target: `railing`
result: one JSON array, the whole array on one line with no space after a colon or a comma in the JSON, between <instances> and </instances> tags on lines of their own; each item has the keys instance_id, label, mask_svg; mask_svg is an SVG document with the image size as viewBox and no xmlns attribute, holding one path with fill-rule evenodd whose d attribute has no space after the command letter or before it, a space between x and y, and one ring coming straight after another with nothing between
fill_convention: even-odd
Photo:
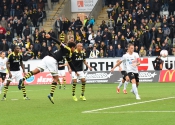
<instances>
[{"instance_id":1,"label":"railing","mask_svg":"<svg viewBox=\"0 0 175 125\"><path fill-rule=\"evenodd\" d=\"M90 12L89 17L93 16L95 20L96 19L97 19L103 7L103 0L98 0L92 11Z\"/></svg>"}]
</instances>

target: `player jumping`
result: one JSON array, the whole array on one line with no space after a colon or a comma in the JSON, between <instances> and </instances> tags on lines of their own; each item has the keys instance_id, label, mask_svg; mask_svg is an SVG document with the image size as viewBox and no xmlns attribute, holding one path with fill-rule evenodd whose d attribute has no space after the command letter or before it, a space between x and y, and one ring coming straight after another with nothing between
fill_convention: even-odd
<instances>
[{"instance_id":1,"label":"player jumping","mask_svg":"<svg viewBox=\"0 0 175 125\"><path fill-rule=\"evenodd\" d=\"M64 59L65 57L71 67L76 73L78 76L76 69L74 69L74 67L70 59L72 55L72 52L74 52L76 44L73 42L69 42L67 47L65 44L64 44L60 42L56 39L52 37L48 34L46 36L47 39L51 39L53 40L60 45L60 50L53 52L55 53L50 53L50 55L43 58L40 64L37 68L32 71L28 72L27 75L25 75L20 81L19 79L19 83L18 88L21 89L21 85L23 85L25 80L29 78L33 75L35 75L39 73L45 71L43 70L48 69L51 74L53 78L53 81L51 85L51 90L49 95L48 96L49 100L54 104L54 102L53 95L57 85L58 79L59 81L58 76L58 62Z\"/></svg>"},{"instance_id":2,"label":"player jumping","mask_svg":"<svg viewBox=\"0 0 175 125\"><path fill-rule=\"evenodd\" d=\"M7 67L6 69L7 58L4 56L6 55L5 52L1 52L0 55L0 94L1 94L4 83L6 76L6 71Z\"/></svg>"},{"instance_id":3,"label":"player jumping","mask_svg":"<svg viewBox=\"0 0 175 125\"><path fill-rule=\"evenodd\" d=\"M15 46L14 48L14 52L12 53L8 56L8 60L6 65L9 75L9 79L8 77L7 82L5 86L4 87L4 94L2 100L2 101L6 100L6 97L9 85L10 85L10 82L12 82L12 79L16 79L16 81L18 81L23 78L23 74L22 73L26 74L25 73L25 70L24 65L22 59L22 55L19 54L20 47L19 46ZM26 95L26 89L23 83L22 86L21 86L24 98L24 100L30 100ZM23 72L20 71L20 67L21 67Z\"/></svg>"},{"instance_id":4,"label":"player jumping","mask_svg":"<svg viewBox=\"0 0 175 125\"><path fill-rule=\"evenodd\" d=\"M84 52L81 50L83 49L83 45L80 43L77 44L77 49L75 51L72 56L72 60L73 64L79 75L78 78L77 77L75 74L75 70L73 70L72 75L73 82L72 89L72 93L73 99L74 101L78 101L77 97L75 96L75 92L77 81L78 80L76 79L80 79L82 83L82 92L80 98L81 100L86 101L86 99L84 95L85 89L85 81L86 83L85 76L83 70L83 62L91 71L92 69L87 63L85 57L86 59L86 56Z\"/></svg>"},{"instance_id":5,"label":"player jumping","mask_svg":"<svg viewBox=\"0 0 175 125\"><path fill-rule=\"evenodd\" d=\"M135 95L137 100L140 100L140 95L139 97L138 90L136 85L136 81L138 84L139 80L139 77L138 70L137 66L140 65L140 61L138 53L135 53L134 50L134 46L133 44L129 44L128 47L128 53L124 54L122 58L114 67L114 68L111 69L111 72L113 72L115 68L121 64L123 62L124 62L126 63L126 67L129 78L131 81L132 85L132 89Z\"/></svg>"},{"instance_id":6,"label":"player jumping","mask_svg":"<svg viewBox=\"0 0 175 125\"><path fill-rule=\"evenodd\" d=\"M123 78L120 82L117 88L116 87L117 93L120 93L120 88L124 83L124 87L123 92L125 94L127 94L126 88L129 82L129 78L127 72L126 71L127 67L126 69L126 65L123 61L123 68L121 68L120 64L119 67L119 71L121 71L121 73L123 77ZM117 60L117 64L119 61L121 60Z\"/></svg>"}]
</instances>

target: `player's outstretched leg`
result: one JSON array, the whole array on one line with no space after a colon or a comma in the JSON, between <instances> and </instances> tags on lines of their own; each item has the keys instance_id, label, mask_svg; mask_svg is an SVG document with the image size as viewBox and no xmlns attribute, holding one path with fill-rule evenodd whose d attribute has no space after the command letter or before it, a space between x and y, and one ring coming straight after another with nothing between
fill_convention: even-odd
<instances>
[{"instance_id":1,"label":"player's outstretched leg","mask_svg":"<svg viewBox=\"0 0 175 125\"><path fill-rule=\"evenodd\" d=\"M20 91L23 85L24 85L24 81L29 78L33 75L34 75L33 71L31 71L27 73L23 78L19 80L18 88Z\"/></svg>"},{"instance_id":2,"label":"player's outstretched leg","mask_svg":"<svg viewBox=\"0 0 175 125\"><path fill-rule=\"evenodd\" d=\"M51 91L49 95L48 96L49 100L54 104L54 102L53 95L55 90L57 86L57 83L53 81L51 85Z\"/></svg>"},{"instance_id":3,"label":"player's outstretched leg","mask_svg":"<svg viewBox=\"0 0 175 125\"><path fill-rule=\"evenodd\" d=\"M80 98L81 100L86 101L86 99L84 95L85 89L85 81L86 83L85 78L83 78L82 80L81 78L82 86L82 92Z\"/></svg>"}]
</instances>

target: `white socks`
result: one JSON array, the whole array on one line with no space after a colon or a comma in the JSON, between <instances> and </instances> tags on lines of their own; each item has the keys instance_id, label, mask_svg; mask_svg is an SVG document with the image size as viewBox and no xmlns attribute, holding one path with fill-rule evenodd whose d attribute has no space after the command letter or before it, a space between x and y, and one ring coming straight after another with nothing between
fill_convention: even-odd
<instances>
[{"instance_id":1,"label":"white socks","mask_svg":"<svg viewBox=\"0 0 175 125\"><path fill-rule=\"evenodd\" d=\"M134 92L137 97L138 95L138 90L136 86L136 84L132 84L132 89Z\"/></svg>"},{"instance_id":2,"label":"white socks","mask_svg":"<svg viewBox=\"0 0 175 125\"><path fill-rule=\"evenodd\" d=\"M129 82L125 81L124 86L124 90L126 90L128 83Z\"/></svg>"},{"instance_id":3,"label":"white socks","mask_svg":"<svg viewBox=\"0 0 175 125\"><path fill-rule=\"evenodd\" d=\"M121 80L118 86L119 90L122 85L123 84Z\"/></svg>"}]
</instances>

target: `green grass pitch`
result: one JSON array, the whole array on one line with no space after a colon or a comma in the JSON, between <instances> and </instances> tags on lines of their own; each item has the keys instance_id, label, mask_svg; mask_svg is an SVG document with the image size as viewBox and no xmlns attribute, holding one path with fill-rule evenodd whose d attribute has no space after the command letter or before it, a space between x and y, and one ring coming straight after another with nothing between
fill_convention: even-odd
<instances>
[{"instance_id":1,"label":"green grass pitch","mask_svg":"<svg viewBox=\"0 0 175 125\"><path fill-rule=\"evenodd\" d=\"M27 93L31 100L23 100L22 96L22 92L17 89L17 86L10 86L7 95L7 101L0 101L0 125L158 125L175 125L175 83L141 83L139 87L139 93L141 97L141 100L136 100L134 95L130 93L131 85L130 83L127 89L128 94L123 94L122 90L119 95L116 92L116 88L117 84L87 84L85 95L88 101L83 101L79 100L75 103L72 99L71 92L71 85L67 85L66 90L60 89L62 90L57 89L54 96L55 104L52 104L47 97L50 91L50 85L44 85L26 86ZM76 90L76 96L79 97L81 92L81 86L82 85L78 84ZM2 97L2 93L0 96Z\"/></svg>"}]
</instances>

